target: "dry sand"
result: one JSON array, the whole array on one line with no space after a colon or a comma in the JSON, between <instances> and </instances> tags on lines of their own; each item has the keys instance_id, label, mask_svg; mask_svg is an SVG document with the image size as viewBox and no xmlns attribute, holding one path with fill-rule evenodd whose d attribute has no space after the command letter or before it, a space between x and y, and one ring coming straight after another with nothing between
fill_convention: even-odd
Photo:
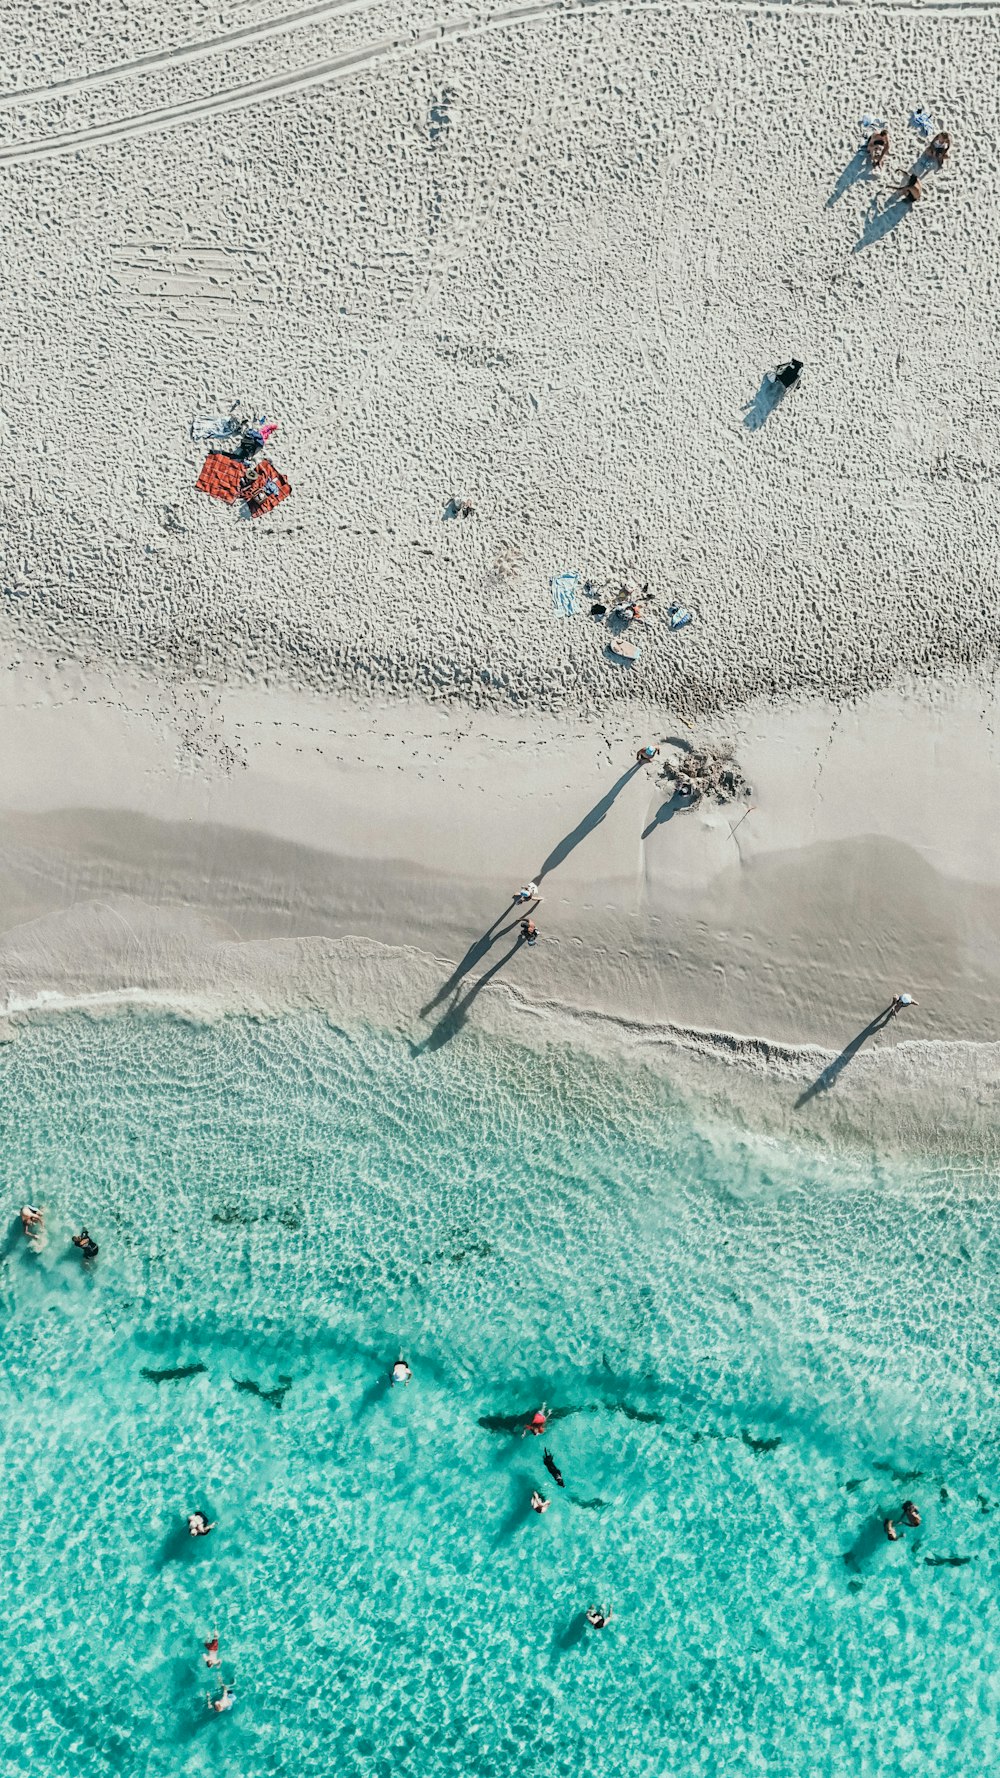
<instances>
[{"instance_id":1,"label":"dry sand","mask_svg":"<svg viewBox=\"0 0 1000 1778\"><path fill-rule=\"evenodd\" d=\"M4 34L0 132L4 266L3 497L3 976L7 1008L140 990L204 1008L317 1004L391 1016L418 1042L449 1040L467 1019L511 1020L525 1034L609 1031L644 1055L721 1056L786 1107L902 987L921 1008L881 1031L797 1115L822 1130L863 1100L932 1129L928 1083L985 1128L996 1075L1000 855L995 720L998 369L992 284L998 209L995 89L1000 13L973 5L544 4L449 10L448 1L170 4L137 10L119 3L35 15ZM195 493L190 418L240 399L282 422L274 454L296 489L272 519L251 523ZM655 773L627 774L639 739L697 735L732 741L754 787L754 812L701 810L662 821ZM660 611L635 669L610 664L601 625L552 612L550 575L650 581ZM883 191L920 151L907 116L923 103L953 132L955 154L913 213L882 207L856 153L862 112L887 117L894 143ZM534 952L475 947L514 886L553 852ZM767 412L763 370L793 352L807 363L802 388ZM690 627L672 634L661 613L672 597L696 612ZM476 504L469 522L441 518L454 493Z\"/></svg>"}]
</instances>

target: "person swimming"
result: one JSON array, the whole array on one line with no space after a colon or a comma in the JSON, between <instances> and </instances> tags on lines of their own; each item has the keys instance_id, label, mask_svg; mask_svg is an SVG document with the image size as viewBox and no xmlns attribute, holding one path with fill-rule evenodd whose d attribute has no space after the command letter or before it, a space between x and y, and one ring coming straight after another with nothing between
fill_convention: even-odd
<instances>
[{"instance_id":1,"label":"person swimming","mask_svg":"<svg viewBox=\"0 0 1000 1778\"><path fill-rule=\"evenodd\" d=\"M204 1512L199 1510L188 1514L187 1523L189 1534L193 1537L205 1536L217 1527L217 1521L209 1522Z\"/></svg>"},{"instance_id":2,"label":"person swimming","mask_svg":"<svg viewBox=\"0 0 1000 1778\"><path fill-rule=\"evenodd\" d=\"M98 1244L90 1237L88 1230L84 1227L79 1234L72 1237L72 1244L81 1249L85 1259L93 1259L97 1257L99 1250Z\"/></svg>"},{"instance_id":3,"label":"person swimming","mask_svg":"<svg viewBox=\"0 0 1000 1778\"><path fill-rule=\"evenodd\" d=\"M412 1378L412 1372L401 1353L391 1370L391 1381L392 1385L401 1384L405 1387Z\"/></svg>"},{"instance_id":4,"label":"person swimming","mask_svg":"<svg viewBox=\"0 0 1000 1778\"><path fill-rule=\"evenodd\" d=\"M533 1436L540 1436L546 1430L547 1420L547 1404L543 1403L542 1405L523 1426L521 1436L525 1436L529 1433Z\"/></svg>"},{"instance_id":5,"label":"person swimming","mask_svg":"<svg viewBox=\"0 0 1000 1778\"><path fill-rule=\"evenodd\" d=\"M219 1635L217 1630L213 1630L211 1639L204 1642L203 1646L205 1651L204 1658L205 1665L210 1669L219 1668L221 1664L221 1657L219 1651Z\"/></svg>"},{"instance_id":6,"label":"person swimming","mask_svg":"<svg viewBox=\"0 0 1000 1778\"><path fill-rule=\"evenodd\" d=\"M891 1541L898 1541L900 1535L893 1520L888 1517L884 1522L884 1528L887 1538Z\"/></svg>"},{"instance_id":7,"label":"person swimming","mask_svg":"<svg viewBox=\"0 0 1000 1778\"><path fill-rule=\"evenodd\" d=\"M225 1712L233 1708L235 1701L235 1687L222 1683L218 1695L213 1699L210 1694L206 1694L206 1702L209 1708L218 1713Z\"/></svg>"},{"instance_id":8,"label":"person swimming","mask_svg":"<svg viewBox=\"0 0 1000 1778\"><path fill-rule=\"evenodd\" d=\"M606 1612L601 1608L593 1606L586 1610L586 1620L594 1629L602 1629L612 1620L613 1614L610 1606Z\"/></svg>"},{"instance_id":9,"label":"person swimming","mask_svg":"<svg viewBox=\"0 0 1000 1778\"><path fill-rule=\"evenodd\" d=\"M903 1519L908 1526L919 1527L921 1523L921 1514L913 1501L908 1500L903 1502L901 1511Z\"/></svg>"},{"instance_id":10,"label":"person swimming","mask_svg":"<svg viewBox=\"0 0 1000 1778\"><path fill-rule=\"evenodd\" d=\"M541 1515L549 1509L551 1502L536 1489L532 1493L530 1503L532 1510Z\"/></svg>"},{"instance_id":11,"label":"person swimming","mask_svg":"<svg viewBox=\"0 0 1000 1778\"><path fill-rule=\"evenodd\" d=\"M543 1452L543 1463L557 1485L561 1488L565 1486L564 1480L562 1474L557 1465L551 1452L546 1448Z\"/></svg>"}]
</instances>

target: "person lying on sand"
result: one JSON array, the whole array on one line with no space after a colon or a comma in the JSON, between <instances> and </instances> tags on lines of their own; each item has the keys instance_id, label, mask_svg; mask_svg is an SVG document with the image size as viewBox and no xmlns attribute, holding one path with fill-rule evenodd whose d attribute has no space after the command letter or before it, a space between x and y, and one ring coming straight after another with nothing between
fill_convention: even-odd
<instances>
[{"instance_id":1,"label":"person lying on sand","mask_svg":"<svg viewBox=\"0 0 1000 1778\"><path fill-rule=\"evenodd\" d=\"M872 132L867 139L866 148L866 153L869 163L873 170L878 170L883 164L888 154L890 145L889 135L887 128L883 127Z\"/></svg>"}]
</instances>

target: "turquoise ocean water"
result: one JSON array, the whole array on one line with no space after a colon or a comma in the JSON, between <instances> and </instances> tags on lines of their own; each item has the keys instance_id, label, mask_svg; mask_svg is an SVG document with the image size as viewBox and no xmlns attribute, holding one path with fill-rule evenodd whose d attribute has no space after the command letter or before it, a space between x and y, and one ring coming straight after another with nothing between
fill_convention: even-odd
<instances>
[{"instance_id":1,"label":"turquoise ocean water","mask_svg":"<svg viewBox=\"0 0 1000 1778\"><path fill-rule=\"evenodd\" d=\"M965 1169L887 1170L699 1131L667 1086L565 1050L538 1056L470 1034L417 1058L394 1036L339 1031L317 1018L193 1028L170 1019L123 1016L103 1023L68 1017L24 1032L0 1052L2 1151L11 1224L3 1259L0 1719L8 1769L59 1778L372 1774L587 1774L979 1777L998 1766L998 1364L996 1338L1000 1215L992 1182ZM226 1717L208 1713L200 1642L216 1624L238 1704ZM567 1482L558 1490L543 1470L541 1444L509 1430L544 1399L554 1411L547 1439ZM48 1207L49 1246L32 1255L12 1218L24 1196ZM879 1521L910 1495L924 1524L889 1546ZM220 1521L212 1537L191 1543L183 1517L198 1506ZM89 1269L67 1239L83 1219L101 1244ZM415 1373L409 1389L388 1389L385 1375L401 1346ZM581 1613L595 1601L615 1610L604 1632L588 1630ZM527 1508L536 1484L553 1500L543 1519ZM186 1378L147 1375L201 1364Z\"/></svg>"}]
</instances>

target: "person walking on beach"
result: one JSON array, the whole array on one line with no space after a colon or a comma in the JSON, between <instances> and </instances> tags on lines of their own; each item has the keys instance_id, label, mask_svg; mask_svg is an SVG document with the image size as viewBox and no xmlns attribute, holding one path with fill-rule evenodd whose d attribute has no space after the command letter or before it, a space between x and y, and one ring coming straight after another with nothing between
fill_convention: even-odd
<instances>
[{"instance_id":1,"label":"person walking on beach","mask_svg":"<svg viewBox=\"0 0 1000 1778\"><path fill-rule=\"evenodd\" d=\"M772 383L778 383L787 391L795 387L799 379L804 366L803 361L793 359L780 365L772 372L768 372L768 380Z\"/></svg>"},{"instance_id":2,"label":"person walking on beach","mask_svg":"<svg viewBox=\"0 0 1000 1778\"><path fill-rule=\"evenodd\" d=\"M538 933L537 928L533 920L527 918L520 923L520 931L524 942L530 946L537 942Z\"/></svg>"},{"instance_id":3,"label":"person walking on beach","mask_svg":"<svg viewBox=\"0 0 1000 1778\"><path fill-rule=\"evenodd\" d=\"M946 131L941 131L932 140L925 151L926 158L931 161L940 169L950 151L951 143L950 134Z\"/></svg>"},{"instance_id":4,"label":"person walking on beach","mask_svg":"<svg viewBox=\"0 0 1000 1778\"><path fill-rule=\"evenodd\" d=\"M650 763L660 754L660 746L648 743L638 750L636 757L636 762L641 765Z\"/></svg>"},{"instance_id":5,"label":"person walking on beach","mask_svg":"<svg viewBox=\"0 0 1000 1778\"><path fill-rule=\"evenodd\" d=\"M530 1502L532 1510L541 1515L549 1509L551 1502L536 1489L532 1493Z\"/></svg>"},{"instance_id":6,"label":"person walking on beach","mask_svg":"<svg viewBox=\"0 0 1000 1778\"><path fill-rule=\"evenodd\" d=\"M539 892L537 884L533 881L529 881L526 885L522 886L513 896L513 903L516 905L525 903L529 901L540 901L542 898Z\"/></svg>"},{"instance_id":7,"label":"person walking on beach","mask_svg":"<svg viewBox=\"0 0 1000 1778\"><path fill-rule=\"evenodd\" d=\"M909 993L901 993L894 996L889 1009L889 1016L894 1017L902 1010L910 1006L915 1006L919 1005Z\"/></svg>"}]
</instances>

